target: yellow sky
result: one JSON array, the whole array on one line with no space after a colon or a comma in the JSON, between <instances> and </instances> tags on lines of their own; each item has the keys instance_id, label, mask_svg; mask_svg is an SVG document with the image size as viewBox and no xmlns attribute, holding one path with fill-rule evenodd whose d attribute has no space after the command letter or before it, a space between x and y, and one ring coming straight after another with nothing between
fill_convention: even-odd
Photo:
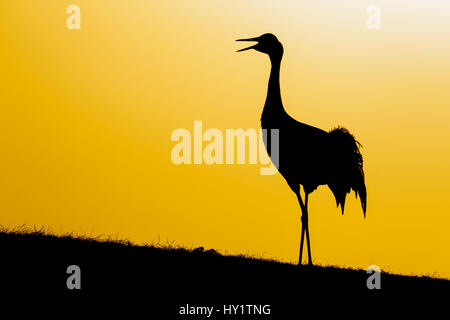
<instances>
[{"instance_id":1,"label":"yellow sky","mask_svg":"<svg viewBox=\"0 0 450 320\"><path fill-rule=\"evenodd\" d=\"M330 191L323 186L310 197L310 228L313 258L316 263L363 267L374 264L390 272L428 274L450 277L449 193L450 171L450 3L444 0L376 1L381 9L381 30L367 30L365 9L373 2L357 1L303 1L121 0L31 1L17 0L0 2L0 136L2 177L0 181L0 224L11 227L24 224L50 227L57 232L73 231L96 235L111 234L138 242L150 242L158 238L189 246L203 246L233 253L248 253L295 262L298 256L300 229L300 214L296 198L280 175L261 176L257 165L176 166L171 161L171 133L178 128L193 130L194 120L203 120L203 128L257 128L265 97L269 68L268 57L256 52L235 53L242 46L233 40L270 32L277 35L285 49L281 73L282 95L286 110L298 120L325 129L340 125L347 127L363 145L368 196L368 212L365 221L359 204L352 195L347 203L345 216L340 215ZM72 3L81 7L81 30L68 30L66 9Z\"/></svg>"}]
</instances>

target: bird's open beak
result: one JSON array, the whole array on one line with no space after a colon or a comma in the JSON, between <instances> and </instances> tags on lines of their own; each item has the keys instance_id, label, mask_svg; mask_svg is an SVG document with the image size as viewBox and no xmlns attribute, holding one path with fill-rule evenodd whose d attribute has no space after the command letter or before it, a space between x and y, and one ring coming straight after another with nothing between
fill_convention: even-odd
<instances>
[{"instance_id":1,"label":"bird's open beak","mask_svg":"<svg viewBox=\"0 0 450 320\"><path fill-rule=\"evenodd\" d=\"M259 38L249 38L245 39L239 39L235 41L257 41L255 42L259 41ZM238 52L245 51L250 49L254 49L258 44L255 44L255 45L242 49L236 51Z\"/></svg>"}]
</instances>

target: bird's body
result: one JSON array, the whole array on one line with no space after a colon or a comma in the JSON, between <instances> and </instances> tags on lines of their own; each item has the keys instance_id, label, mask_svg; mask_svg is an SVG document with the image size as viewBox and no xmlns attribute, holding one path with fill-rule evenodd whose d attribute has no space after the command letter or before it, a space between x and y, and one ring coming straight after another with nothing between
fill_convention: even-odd
<instances>
[{"instance_id":1,"label":"bird's body","mask_svg":"<svg viewBox=\"0 0 450 320\"><path fill-rule=\"evenodd\" d=\"M364 181L364 174L362 170L362 159L359 152L358 144L347 130L340 127L328 132L297 121L287 115L275 122L261 120L262 129L279 129L279 142L278 171L286 180L289 186L302 185L306 194L313 192L319 185L328 185L335 195L337 203L341 208L343 213L345 202L345 196L351 189L360 194L363 208L365 213L366 199ZM271 148L270 134L268 136L266 147L270 155Z\"/></svg>"},{"instance_id":2,"label":"bird's body","mask_svg":"<svg viewBox=\"0 0 450 320\"><path fill-rule=\"evenodd\" d=\"M327 132L305 124L301 123L286 115L276 122L261 120L261 127L268 130L279 129L279 149L278 170L285 179L289 185L299 184L303 186L309 193L313 191L320 185L327 184L327 179L329 168L326 159L323 155L328 149L328 137ZM266 149L271 152L270 139L270 134L266 144Z\"/></svg>"},{"instance_id":3,"label":"bird's body","mask_svg":"<svg viewBox=\"0 0 450 320\"><path fill-rule=\"evenodd\" d=\"M355 139L345 128L339 127L328 132L312 126L299 122L288 115L283 106L281 96L279 78L281 61L284 49L273 34L266 34L260 37L240 40L244 41L258 41L256 45L239 51L253 49L269 54L272 66L270 75L266 100L261 118L261 127L269 132L273 130L278 130L278 141L271 141L271 133L266 135L265 143L267 151L272 159L277 158L278 170L293 191L297 195L302 212L302 232L300 250L300 265L301 261L304 233L307 237L309 261L311 264L307 207L308 195L320 185L328 185L335 197L338 207L340 204L343 214L346 196L352 189L360 197L364 215L366 211L366 192L363 168L363 160L359 150L360 145ZM278 142L277 155L271 154L273 150L272 143ZM304 204L300 194L300 185L304 187L305 199Z\"/></svg>"}]
</instances>

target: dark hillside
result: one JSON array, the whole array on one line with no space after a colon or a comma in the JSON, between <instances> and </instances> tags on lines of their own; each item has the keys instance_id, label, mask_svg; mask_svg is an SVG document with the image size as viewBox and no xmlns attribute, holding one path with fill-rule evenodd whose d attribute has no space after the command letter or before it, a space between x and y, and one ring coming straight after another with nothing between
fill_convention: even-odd
<instances>
[{"instance_id":1,"label":"dark hillside","mask_svg":"<svg viewBox=\"0 0 450 320\"><path fill-rule=\"evenodd\" d=\"M136 299L146 301L146 307L165 315L162 319L206 319L206 317L193 318L177 316L181 307L187 305L213 305L219 308L229 304L241 305L254 304L271 305L271 315L256 317L260 319L279 319L283 313L295 313L312 302L331 301L336 307L343 303L341 311L345 311L349 302L366 304L368 308L374 303L391 303L406 295L418 298L436 294L449 296L450 281L423 277L411 277L381 273L381 290L368 290L366 284L369 275L363 270L342 269L331 267L303 267L271 261L235 256L224 256L212 251L165 248L150 246L136 246L129 243L47 235L41 232L23 233L0 232L0 246L2 253L1 272L3 279L1 287L3 292L10 292L13 296L41 298L48 295L66 299L84 299L94 301L100 297L114 297L121 300ZM68 276L66 270L69 265L78 265L81 270L81 290L68 290L66 284ZM235 318L225 317L220 310L213 319L247 319L249 315ZM333 310L328 302L327 307L317 311L324 312ZM118 306L112 304L107 307L113 309ZM410 310L415 308L415 304L409 304Z\"/></svg>"}]
</instances>

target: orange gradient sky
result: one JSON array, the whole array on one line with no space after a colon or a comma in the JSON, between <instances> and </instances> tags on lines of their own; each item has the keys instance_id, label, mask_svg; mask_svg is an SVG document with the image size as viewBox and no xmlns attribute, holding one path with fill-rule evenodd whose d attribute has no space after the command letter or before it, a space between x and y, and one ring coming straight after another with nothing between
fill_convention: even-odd
<instances>
[{"instance_id":1,"label":"orange gradient sky","mask_svg":"<svg viewBox=\"0 0 450 320\"><path fill-rule=\"evenodd\" d=\"M0 167L0 224L11 228L23 224L51 227L54 231L114 235L140 243L159 239L189 246L202 246L232 253L247 253L297 263L300 231L300 212L296 198L280 175L261 176L258 165L174 165L171 161L171 133L178 128L193 130L193 120L203 120L203 128L258 128L265 97L270 65L266 55L252 51L235 53L243 45L233 40L270 32L277 35L285 49L281 73L282 95L286 110L298 120L327 130L338 125L346 126L363 145L368 196L367 219L363 218L360 205L353 195L347 201L345 216L340 215L331 192L322 186L310 196L310 229L314 263L365 268L374 263L387 271L406 274L429 274L450 278L450 185L450 2L442 0L364 1L313 1L113 0L37 1L0 1ZM368 30L366 8L373 3L381 7L381 30ZM81 7L81 30L68 30L66 9L72 3Z\"/></svg>"}]
</instances>

